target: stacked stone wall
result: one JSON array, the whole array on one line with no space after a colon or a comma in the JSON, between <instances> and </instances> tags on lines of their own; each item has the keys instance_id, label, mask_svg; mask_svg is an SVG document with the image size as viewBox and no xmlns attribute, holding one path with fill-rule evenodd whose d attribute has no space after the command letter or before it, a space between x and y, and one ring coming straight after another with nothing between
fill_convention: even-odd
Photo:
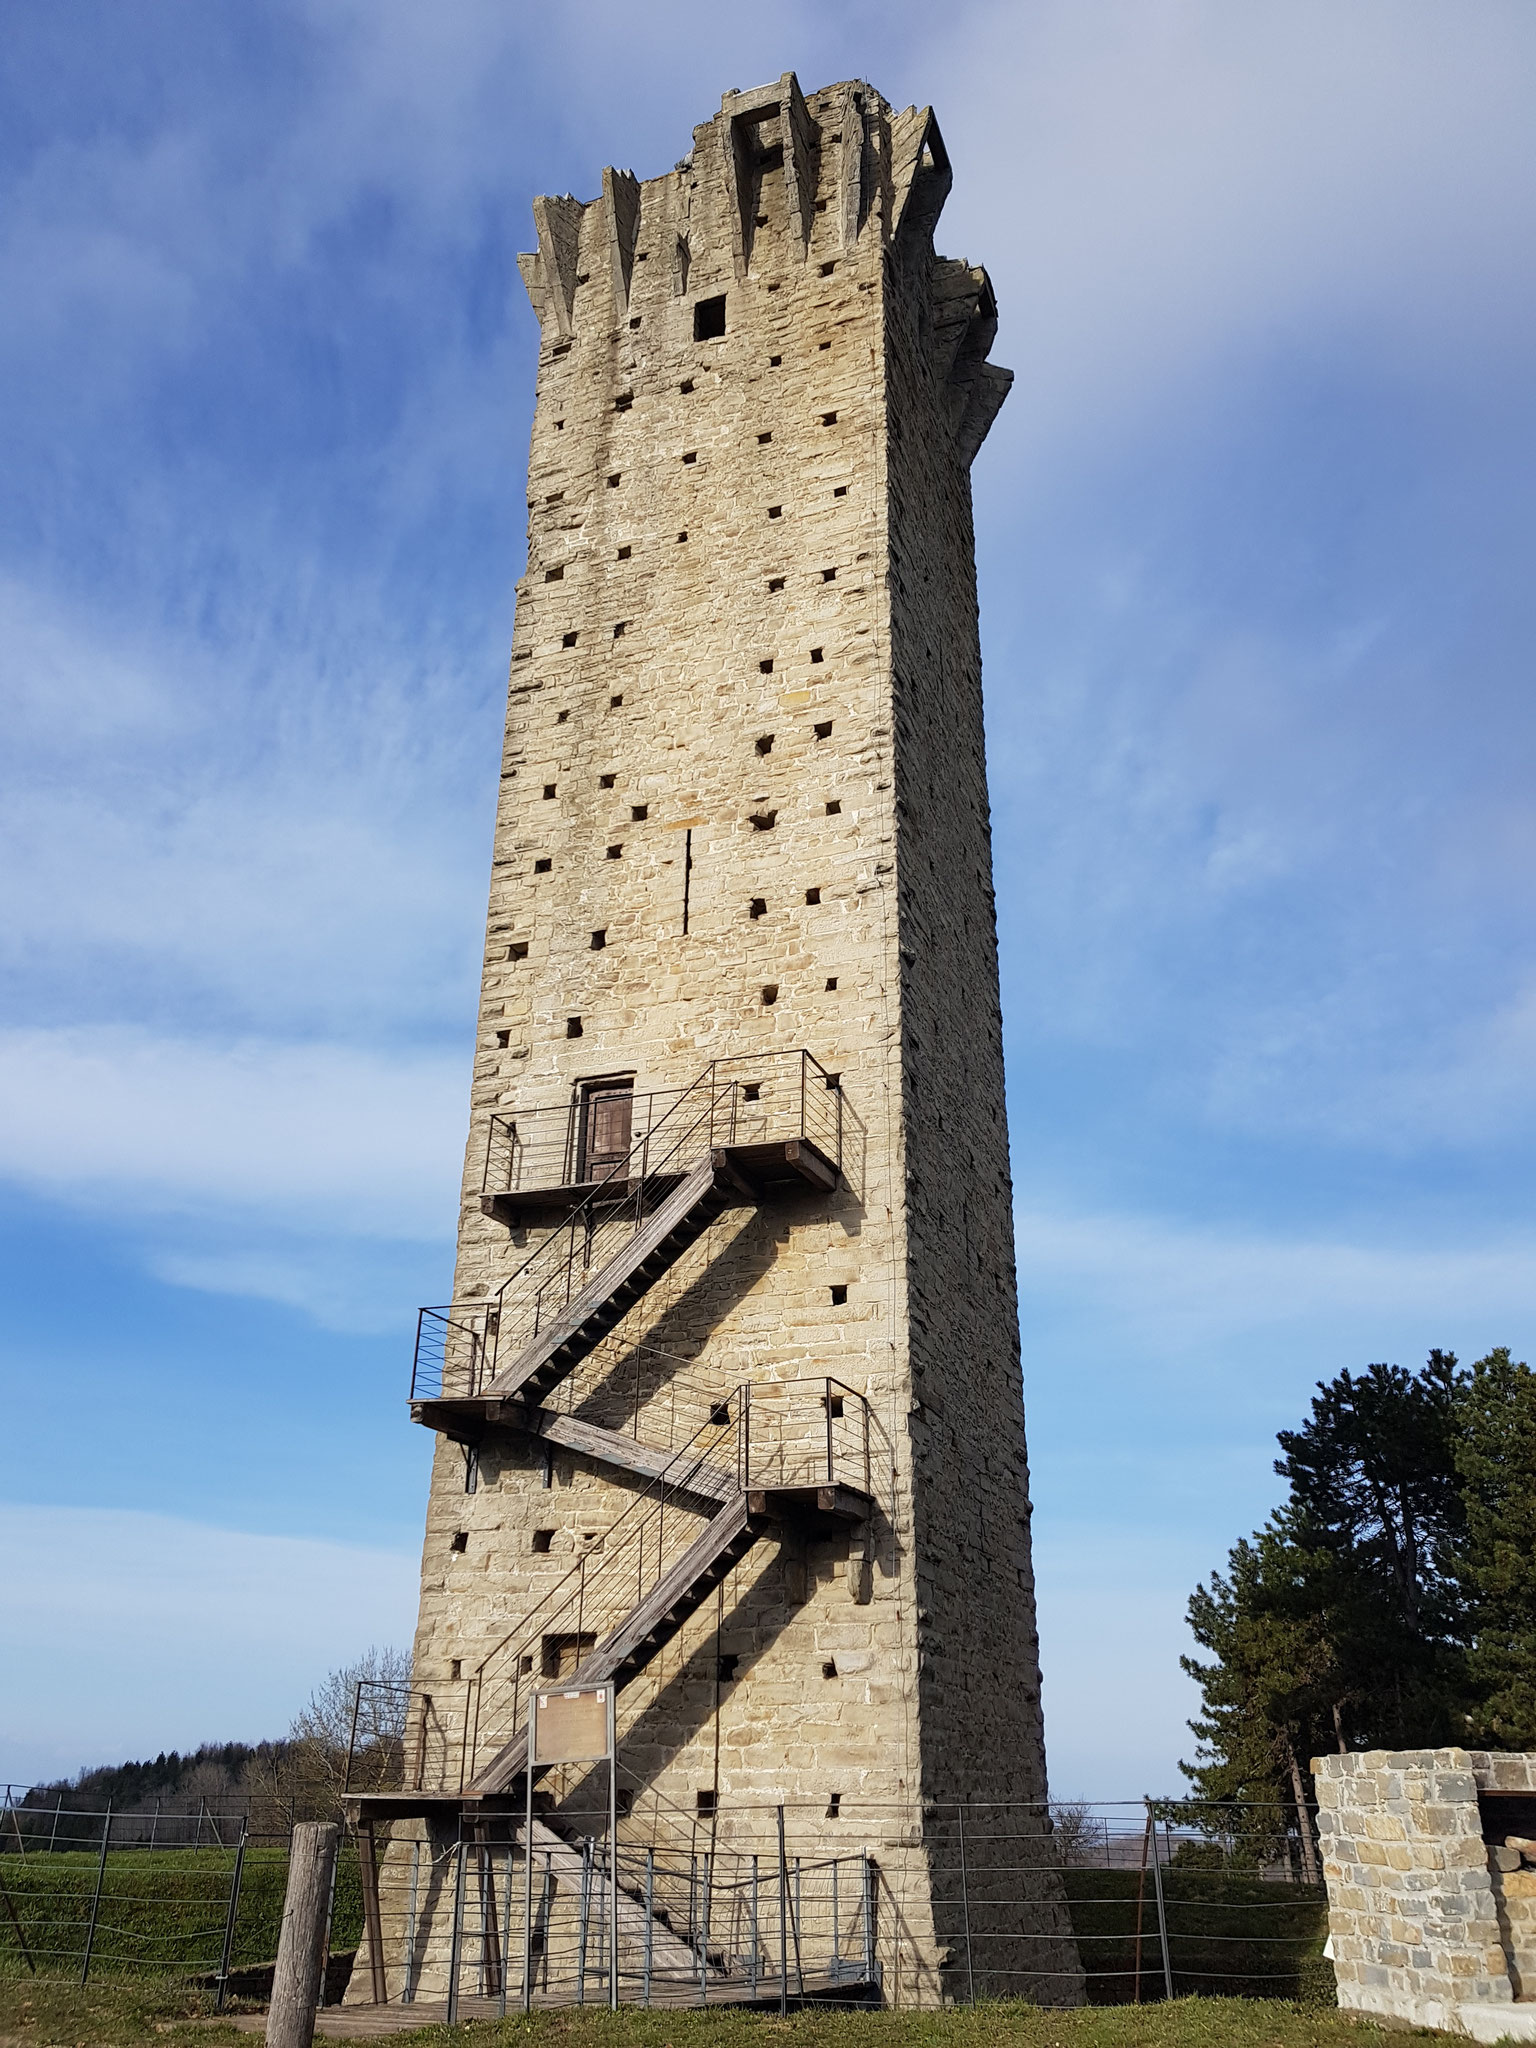
<instances>
[{"instance_id":1,"label":"stacked stone wall","mask_svg":"<svg viewBox=\"0 0 1536 2048\"><path fill-rule=\"evenodd\" d=\"M1536 1758L1452 1749L1357 1753L1314 1760L1319 1830L1329 1900L1330 1942L1340 2007L1486 2039L1536 2039L1536 2007L1521 2007L1536 1968L1536 1869L1501 1840L1507 1829L1499 1811L1510 1799L1536 1801Z\"/></svg>"}]
</instances>

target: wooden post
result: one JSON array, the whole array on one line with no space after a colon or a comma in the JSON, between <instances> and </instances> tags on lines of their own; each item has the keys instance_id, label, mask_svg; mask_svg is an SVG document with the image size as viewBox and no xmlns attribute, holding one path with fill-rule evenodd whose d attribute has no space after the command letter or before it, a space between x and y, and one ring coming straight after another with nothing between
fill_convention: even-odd
<instances>
[{"instance_id":1,"label":"wooden post","mask_svg":"<svg viewBox=\"0 0 1536 2048\"><path fill-rule=\"evenodd\" d=\"M268 2048L311 2048L325 1965L325 1939L340 1833L338 1823L299 1823L293 1829L289 1870L266 2034Z\"/></svg>"}]
</instances>

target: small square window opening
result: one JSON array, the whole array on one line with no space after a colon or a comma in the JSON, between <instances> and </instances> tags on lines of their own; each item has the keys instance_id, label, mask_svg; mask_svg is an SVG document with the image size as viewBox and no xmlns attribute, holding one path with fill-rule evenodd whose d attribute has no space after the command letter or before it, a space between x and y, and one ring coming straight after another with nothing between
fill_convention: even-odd
<instances>
[{"instance_id":1,"label":"small square window opening","mask_svg":"<svg viewBox=\"0 0 1536 2048\"><path fill-rule=\"evenodd\" d=\"M846 1304L848 1296L848 1286L844 1284L833 1284L829 1289L831 1304L837 1306Z\"/></svg>"},{"instance_id":2,"label":"small square window opening","mask_svg":"<svg viewBox=\"0 0 1536 2048\"><path fill-rule=\"evenodd\" d=\"M583 1036L582 1018L578 1016L567 1017L566 1028L566 1035L568 1039L575 1039Z\"/></svg>"},{"instance_id":3,"label":"small square window opening","mask_svg":"<svg viewBox=\"0 0 1536 2048\"><path fill-rule=\"evenodd\" d=\"M545 1554L550 1552L555 1531L551 1528L534 1529L532 1536L532 1549L534 1553Z\"/></svg>"},{"instance_id":4,"label":"small square window opening","mask_svg":"<svg viewBox=\"0 0 1536 2048\"><path fill-rule=\"evenodd\" d=\"M699 341L716 338L726 333L726 296L720 295L696 302L694 309L694 340Z\"/></svg>"}]
</instances>

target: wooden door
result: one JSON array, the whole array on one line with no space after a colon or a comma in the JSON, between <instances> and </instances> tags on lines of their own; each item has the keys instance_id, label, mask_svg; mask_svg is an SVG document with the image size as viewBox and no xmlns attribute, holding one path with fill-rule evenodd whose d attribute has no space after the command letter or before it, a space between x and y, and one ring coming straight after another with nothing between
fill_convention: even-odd
<instances>
[{"instance_id":1,"label":"wooden door","mask_svg":"<svg viewBox=\"0 0 1536 2048\"><path fill-rule=\"evenodd\" d=\"M585 1182L605 1179L626 1168L632 1143L633 1085L630 1081L596 1084L583 1092L581 1138L578 1179Z\"/></svg>"}]
</instances>

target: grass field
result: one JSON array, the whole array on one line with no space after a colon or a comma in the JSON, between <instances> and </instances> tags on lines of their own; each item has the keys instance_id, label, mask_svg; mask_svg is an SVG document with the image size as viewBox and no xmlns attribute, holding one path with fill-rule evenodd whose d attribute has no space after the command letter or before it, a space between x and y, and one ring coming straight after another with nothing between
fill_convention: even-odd
<instances>
[{"instance_id":1,"label":"grass field","mask_svg":"<svg viewBox=\"0 0 1536 2048\"><path fill-rule=\"evenodd\" d=\"M109 1975L127 1970L198 1973L214 1970L220 1960L233 1862L232 1850L126 1850L109 1854L92 1953L92 1969ZM63 1976L82 1956L100 1859L94 1852L5 1856L0 1866L0 1969L25 1968L26 1953L41 1967ZM246 1852L232 1955L233 1968L272 1960L275 1952L287 1875L287 1847L253 1846ZM332 1934L332 1949L355 1948L362 1925L361 1887L355 1852L348 1852L339 1864Z\"/></svg>"},{"instance_id":2,"label":"grass field","mask_svg":"<svg viewBox=\"0 0 1536 2048\"><path fill-rule=\"evenodd\" d=\"M1448 2039L1416 2031L1387 2030L1331 2010L1270 2000L1184 1999L1153 2007L1091 2007L1067 2013L1002 2003L927 2013L811 2013L788 2018L718 2013L558 2012L451 2030L439 2027L391 2037L391 2048L447 2048L452 2041L474 2048L1401 2048L1405 2042ZM257 2037L211 2019L211 2002L163 1980L116 1979L80 1988L59 1979L18 1977L0 1974L0 2048L127 2048L139 2042L166 2048L248 2048Z\"/></svg>"}]
</instances>

